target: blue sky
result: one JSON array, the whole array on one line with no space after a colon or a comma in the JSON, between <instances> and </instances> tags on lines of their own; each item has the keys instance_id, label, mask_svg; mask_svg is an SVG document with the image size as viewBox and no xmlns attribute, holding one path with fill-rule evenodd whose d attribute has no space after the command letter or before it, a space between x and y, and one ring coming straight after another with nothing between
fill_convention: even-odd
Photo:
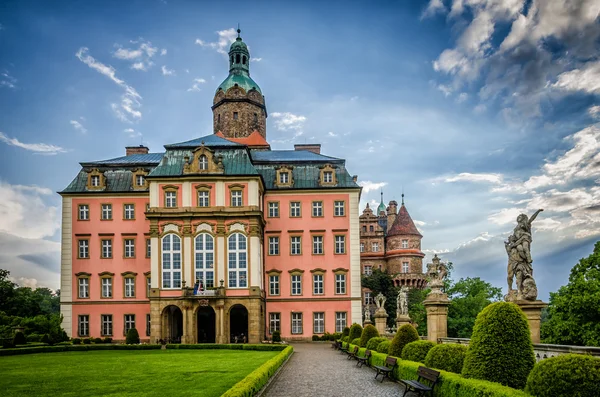
<instances>
[{"instance_id":1,"label":"blue sky","mask_svg":"<svg viewBox=\"0 0 600 397\"><path fill-rule=\"evenodd\" d=\"M125 146L143 143L160 152L163 145L212 133L211 106L215 88L227 75L226 53L238 21L252 57L251 74L264 92L269 113L267 137L274 149L290 149L294 143L321 143L324 154L346 158L349 171L364 185L361 207L378 199L382 187L386 202L405 192L407 208L423 234L423 248L430 258L434 252L455 263L455 277L478 276L506 290L506 257L503 244L519 213L546 209L534 223L533 268L542 300L567 282L569 270L581 257L588 256L600 235L600 120L599 1L535 0L449 0L377 2L219 2L160 0L152 1L26 2L4 1L0 21L0 189L0 268L8 268L20 284L59 287L60 198L55 192L65 187L79 171L78 162L123 156Z\"/></svg>"}]
</instances>

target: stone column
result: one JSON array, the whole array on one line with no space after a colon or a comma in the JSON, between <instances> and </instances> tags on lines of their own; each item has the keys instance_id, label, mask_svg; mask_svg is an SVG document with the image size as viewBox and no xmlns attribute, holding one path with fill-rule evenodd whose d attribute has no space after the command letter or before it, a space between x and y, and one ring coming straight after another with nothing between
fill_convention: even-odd
<instances>
[{"instance_id":1,"label":"stone column","mask_svg":"<svg viewBox=\"0 0 600 397\"><path fill-rule=\"evenodd\" d=\"M382 308L381 308L376 311L374 315L375 321L375 325L380 335L383 336L386 334L386 324L388 316L387 312Z\"/></svg>"},{"instance_id":2,"label":"stone column","mask_svg":"<svg viewBox=\"0 0 600 397\"><path fill-rule=\"evenodd\" d=\"M541 313L542 309L548 306L548 304L539 300L533 301L529 301L521 300L515 302L523 311L529 323L530 330L532 342L533 344L540 343L540 335Z\"/></svg>"},{"instance_id":3,"label":"stone column","mask_svg":"<svg viewBox=\"0 0 600 397\"><path fill-rule=\"evenodd\" d=\"M216 303L216 309L217 307L216 316L216 320L217 332L216 342L219 344L225 344L230 342L227 340L226 333L224 327L224 321L225 323L224 314L224 299L218 299ZM219 288L219 291L222 292L223 288Z\"/></svg>"},{"instance_id":4,"label":"stone column","mask_svg":"<svg viewBox=\"0 0 600 397\"><path fill-rule=\"evenodd\" d=\"M397 315L396 321L397 329L398 329L402 326L408 324L413 324L409 315Z\"/></svg>"},{"instance_id":5,"label":"stone column","mask_svg":"<svg viewBox=\"0 0 600 397\"><path fill-rule=\"evenodd\" d=\"M191 306L183 306L183 327L182 344L190 344L194 343L193 321L192 317L193 313Z\"/></svg>"},{"instance_id":6,"label":"stone column","mask_svg":"<svg viewBox=\"0 0 600 397\"><path fill-rule=\"evenodd\" d=\"M450 301L445 293L435 293L437 294L430 293L423 303L426 309L427 315L427 320L428 340L437 343L438 339L447 337L447 324L448 308Z\"/></svg>"}]
</instances>

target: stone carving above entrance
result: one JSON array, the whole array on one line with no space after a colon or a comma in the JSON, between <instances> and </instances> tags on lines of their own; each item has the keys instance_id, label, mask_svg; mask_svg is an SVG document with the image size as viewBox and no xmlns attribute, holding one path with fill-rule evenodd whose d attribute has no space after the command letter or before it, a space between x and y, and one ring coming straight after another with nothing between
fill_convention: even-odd
<instances>
[{"instance_id":1,"label":"stone carving above entrance","mask_svg":"<svg viewBox=\"0 0 600 397\"><path fill-rule=\"evenodd\" d=\"M212 232L212 227L210 224L206 223L202 223L198 225L196 229L196 232L200 232L204 231L213 233Z\"/></svg>"},{"instance_id":2,"label":"stone carving above entrance","mask_svg":"<svg viewBox=\"0 0 600 397\"><path fill-rule=\"evenodd\" d=\"M241 223L234 223L229 226L229 230L230 232L237 231L245 232L245 225Z\"/></svg>"},{"instance_id":3,"label":"stone carving above entrance","mask_svg":"<svg viewBox=\"0 0 600 397\"><path fill-rule=\"evenodd\" d=\"M179 226L175 224L167 224L163 226L163 232L165 233L170 232L174 232L178 233L179 231Z\"/></svg>"}]
</instances>

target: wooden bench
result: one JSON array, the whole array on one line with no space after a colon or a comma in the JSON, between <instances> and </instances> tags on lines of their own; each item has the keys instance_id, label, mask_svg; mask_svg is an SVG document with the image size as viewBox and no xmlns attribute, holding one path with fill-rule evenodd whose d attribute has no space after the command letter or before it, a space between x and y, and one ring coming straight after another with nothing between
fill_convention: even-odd
<instances>
[{"instance_id":1,"label":"wooden bench","mask_svg":"<svg viewBox=\"0 0 600 397\"><path fill-rule=\"evenodd\" d=\"M357 357L358 352L359 348L358 346L355 346L353 350L347 352L348 356L347 359L349 359L349 360Z\"/></svg>"},{"instance_id":2,"label":"wooden bench","mask_svg":"<svg viewBox=\"0 0 600 397\"><path fill-rule=\"evenodd\" d=\"M369 365L370 367L369 360L371 356L371 352L370 350L366 350L364 356L362 357L357 356L356 358L357 360L357 366L360 367L361 367L366 364L369 368Z\"/></svg>"},{"instance_id":3,"label":"wooden bench","mask_svg":"<svg viewBox=\"0 0 600 397\"><path fill-rule=\"evenodd\" d=\"M418 380L406 380L402 379L398 380L405 385L405 389L403 397L411 390L417 392L419 396L421 396L426 393L429 393L432 397L433 393L433 388L437 382L439 378L440 372L421 366L417 370Z\"/></svg>"},{"instance_id":4,"label":"wooden bench","mask_svg":"<svg viewBox=\"0 0 600 397\"><path fill-rule=\"evenodd\" d=\"M350 345L346 345L346 347L343 347L343 342L341 345L340 343L340 347L339 349L342 354L344 353L348 353L348 348L349 348L348 346Z\"/></svg>"},{"instance_id":5,"label":"wooden bench","mask_svg":"<svg viewBox=\"0 0 600 397\"><path fill-rule=\"evenodd\" d=\"M397 364L397 358L389 356L387 356L383 366L374 366L377 372L376 373L375 379L377 379L378 375L382 374L383 375L381 381L382 383L385 377L387 377L391 379L390 375Z\"/></svg>"}]
</instances>

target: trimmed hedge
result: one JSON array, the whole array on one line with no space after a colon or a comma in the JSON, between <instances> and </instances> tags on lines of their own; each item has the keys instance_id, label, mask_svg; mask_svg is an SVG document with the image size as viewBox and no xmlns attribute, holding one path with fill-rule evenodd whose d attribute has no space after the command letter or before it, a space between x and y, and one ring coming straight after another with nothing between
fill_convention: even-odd
<instances>
[{"instance_id":1,"label":"trimmed hedge","mask_svg":"<svg viewBox=\"0 0 600 397\"><path fill-rule=\"evenodd\" d=\"M380 343L389 340L385 337L380 337L371 338L367 343L366 348L370 350L374 350L376 351L378 346Z\"/></svg>"},{"instance_id":2,"label":"trimmed hedge","mask_svg":"<svg viewBox=\"0 0 600 397\"><path fill-rule=\"evenodd\" d=\"M132 328L127 332L126 339L126 344L138 344L140 343L140 339L139 334L136 328ZM97 342L95 343L103 343L101 342L95 341Z\"/></svg>"},{"instance_id":3,"label":"trimmed hedge","mask_svg":"<svg viewBox=\"0 0 600 397\"><path fill-rule=\"evenodd\" d=\"M432 342L427 340L417 340L419 341L410 342L403 348L401 356L402 359L421 363L424 363L425 358L430 350L436 345Z\"/></svg>"},{"instance_id":4,"label":"trimmed hedge","mask_svg":"<svg viewBox=\"0 0 600 397\"><path fill-rule=\"evenodd\" d=\"M352 341L357 338L360 338L362 333L362 327L360 324L354 323L350 328L349 339L347 340Z\"/></svg>"},{"instance_id":5,"label":"trimmed hedge","mask_svg":"<svg viewBox=\"0 0 600 397\"><path fill-rule=\"evenodd\" d=\"M354 339L349 343L352 345L359 346L360 342L360 338L356 338Z\"/></svg>"},{"instance_id":6,"label":"trimmed hedge","mask_svg":"<svg viewBox=\"0 0 600 397\"><path fill-rule=\"evenodd\" d=\"M399 328L396 334L391 343L388 353L389 355L400 358L402 353L403 348L409 343L420 339L418 334L415 328L412 325L406 324Z\"/></svg>"},{"instance_id":7,"label":"trimmed hedge","mask_svg":"<svg viewBox=\"0 0 600 397\"><path fill-rule=\"evenodd\" d=\"M472 337L465 358L462 373L463 377L493 381L518 389L523 389L527 383L527 378L535 363L535 359L528 321L523 312L516 304L505 302L495 302L484 308L478 315L474 325Z\"/></svg>"},{"instance_id":8,"label":"trimmed hedge","mask_svg":"<svg viewBox=\"0 0 600 397\"><path fill-rule=\"evenodd\" d=\"M251 397L255 395L266 385L268 381L288 358L293 352L293 347L288 346L276 356L266 362L228 390L220 397ZM245 346L252 346L250 345L242 345ZM264 346L262 345L254 345L257 346Z\"/></svg>"},{"instance_id":9,"label":"trimmed hedge","mask_svg":"<svg viewBox=\"0 0 600 397\"><path fill-rule=\"evenodd\" d=\"M344 342L348 343L349 341L349 336L345 336L343 337L342 338L342 342Z\"/></svg>"},{"instance_id":10,"label":"trimmed hedge","mask_svg":"<svg viewBox=\"0 0 600 397\"><path fill-rule=\"evenodd\" d=\"M283 351L288 345L274 344L215 344L207 343L205 344L167 344L165 348L170 349L215 349L238 350L245 350L268 351Z\"/></svg>"},{"instance_id":11,"label":"trimmed hedge","mask_svg":"<svg viewBox=\"0 0 600 397\"><path fill-rule=\"evenodd\" d=\"M349 327L345 327L343 330L342 334L342 338L348 336L349 336L350 330L350 328Z\"/></svg>"},{"instance_id":12,"label":"trimmed hedge","mask_svg":"<svg viewBox=\"0 0 600 397\"><path fill-rule=\"evenodd\" d=\"M561 396L584 397L598 395L598 388L600 384L600 358L590 356L574 354L567 354L545 359L537 363L529 375L525 390L532 395L537 397L554 396Z\"/></svg>"},{"instance_id":13,"label":"trimmed hedge","mask_svg":"<svg viewBox=\"0 0 600 397\"><path fill-rule=\"evenodd\" d=\"M392 341L386 340L382 342L377 346L376 351L379 353L387 354L389 350L391 343L391 342Z\"/></svg>"},{"instance_id":14,"label":"trimmed hedge","mask_svg":"<svg viewBox=\"0 0 600 397\"><path fill-rule=\"evenodd\" d=\"M272 341L275 342L281 342L281 335L280 331L274 331L272 335Z\"/></svg>"},{"instance_id":15,"label":"trimmed hedge","mask_svg":"<svg viewBox=\"0 0 600 397\"><path fill-rule=\"evenodd\" d=\"M466 345L454 344L440 344L435 346L428 352L424 362L425 366L458 374L461 374L465 355L468 348Z\"/></svg>"},{"instance_id":16,"label":"trimmed hedge","mask_svg":"<svg viewBox=\"0 0 600 397\"><path fill-rule=\"evenodd\" d=\"M32 347L9 349L0 349L0 356L8 356L41 353L61 352L78 351L112 350L158 350L162 347L159 345L115 345L111 344L107 345L99 344L100 345L91 344L89 345L69 345L47 346Z\"/></svg>"},{"instance_id":17,"label":"trimmed hedge","mask_svg":"<svg viewBox=\"0 0 600 397\"><path fill-rule=\"evenodd\" d=\"M360 346L365 348L367 344L370 339L377 337L379 337L379 333L376 327L370 324L368 324L363 328L360 339Z\"/></svg>"}]
</instances>

